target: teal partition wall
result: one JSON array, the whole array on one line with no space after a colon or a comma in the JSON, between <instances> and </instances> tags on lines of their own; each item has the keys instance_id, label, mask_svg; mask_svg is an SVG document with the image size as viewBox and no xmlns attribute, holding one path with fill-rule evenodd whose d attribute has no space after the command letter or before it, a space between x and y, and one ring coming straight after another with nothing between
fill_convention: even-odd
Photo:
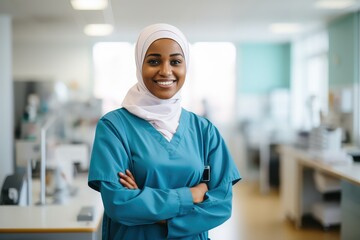
<instances>
[{"instance_id":1,"label":"teal partition wall","mask_svg":"<svg viewBox=\"0 0 360 240\"><path fill-rule=\"evenodd\" d=\"M348 14L331 22L328 26L329 36L329 89L340 96L339 99L342 99L341 91L345 89L350 90L352 99L351 102L352 111L343 112L342 121L345 127L351 134L351 138L353 143L360 146L360 64L359 60L360 56L360 11L354 13Z\"/></svg>"},{"instance_id":2,"label":"teal partition wall","mask_svg":"<svg viewBox=\"0 0 360 240\"><path fill-rule=\"evenodd\" d=\"M12 71L12 22L10 16L0 14L0 94L1 98L0 105L0 110L1 114L0 123L1 128L0 133L0 186L1 188L6 177L14 172L14 148L13 125L13 89L12 78L13 80Z\"/></svg>"},{"instance_id":3,"label":"teal partition wall","mask_svg":"<svg viewBox=\"0 0 360 240\"><path fill-rule=\"evenodd\" d=\"M291 65L290 58L290 43L244 43L238 45L237 62L237 93L256 94L265 94L275 89L282 88L290 88L290 69Z\"/></svg>"},{"instance_id":4,"label":"teal partition wall","mask_svg":"<svg viewBox=\"0 0 360 240\"><path fill-rule=\"evenodd\" d=\"M330 23L328 27L329 35L329 88L335 88L343 86L351 86L357 79L357 74L356 72L359 65L358 60L358 53L357 51L359 42L358 41L357 14L351 14L342 17Z\"/></svg>"}]
</instances>

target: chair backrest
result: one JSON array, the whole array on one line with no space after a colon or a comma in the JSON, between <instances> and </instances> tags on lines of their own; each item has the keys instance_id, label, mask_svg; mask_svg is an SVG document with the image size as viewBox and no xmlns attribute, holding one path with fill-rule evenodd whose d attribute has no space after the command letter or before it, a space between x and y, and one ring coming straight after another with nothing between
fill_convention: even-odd
<instances>
[{"instance_id":1,"label":"chair backrest","mask_svg":"<svg viewBox=\"0 0 360 240\"><path fill-rule=\"evenodd\" d=\"M1 190L0 205L18 205L20 201L21 195L22 193L23 195L23 188L25 184L24 184L26 180L26 175L24 171L17 171L16 173L11 175L7 176L5 180Z\"/></svg>"}]
</instances>

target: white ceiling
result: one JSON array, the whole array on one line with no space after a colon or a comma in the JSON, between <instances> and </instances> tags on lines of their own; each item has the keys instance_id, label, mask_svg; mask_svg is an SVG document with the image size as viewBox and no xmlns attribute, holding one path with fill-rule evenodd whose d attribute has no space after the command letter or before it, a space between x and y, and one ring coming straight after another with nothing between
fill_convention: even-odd
<instances>
[{"instance_id":1,"label":"white ceiling","mask_svg":"<svg viewBox=\"0 0 360 240\"><path fill-rule=\"evenodd\" d=\"M0 0L0 14L7 14L12 16L13 22L13 37L15 41L27 40L66 41L88 40L92 41L100 40L135 41L137 35L142 28L152 23L163 22L172 24L180 28L191 41L232 41L236 42L243 41L285 41L295 37L290 35L274 35L268 30L269 24L276 22L289 22L303 24L305 31L323 26L330 20L348 12L354 11L359 8L359 4L353 7L343 10L323 10L314 8L314 0L187 0L176 1L166 0L110 0L110 8L104 11L77 11L71 8L70 0ZM84 25L90 23L105 23L113 23L115 27L114 33L110 36L105 38L87 37L82 33Z\"/></svg>"}]
</instances>

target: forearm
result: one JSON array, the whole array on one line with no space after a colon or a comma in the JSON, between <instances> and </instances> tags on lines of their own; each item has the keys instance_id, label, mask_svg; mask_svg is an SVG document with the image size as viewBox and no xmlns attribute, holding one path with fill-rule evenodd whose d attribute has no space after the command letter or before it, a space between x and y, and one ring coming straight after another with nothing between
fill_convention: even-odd
<instances>
[{"instance_id":1,"label":"forearm","mask_svg":"<svg viewBox=\"0 0 360 240\"><path fill-rule=\"evenodd\" d=\"M145 188L141 190L138 189L130 190L120 186L106 182L101 182L101 193L106 213L110 217L114 220L120 222L125 225L131 226L135 225L150 224L175 217L175 216L185 214L192 209L193 205L192 195L188 188L184 188L164 190L159 189Z\"/></svg>"},{"instance_id":2,"label":"forearm","mask_svg":"<svg viewBox=\"0 0 360 240\"><path fill-rule=\"evenodd\" d=\"M229 183L216 189L211 190L207 194L207 199L203 202L199 204L195 204L192 210L185 215L177 216L173 218L168 220L168 238L175 238L189 236L201 233L202 232L207 231L221 224L230 218L231 214L232 204L232 187L231 183Z\"/></svg>"}]
</instances>

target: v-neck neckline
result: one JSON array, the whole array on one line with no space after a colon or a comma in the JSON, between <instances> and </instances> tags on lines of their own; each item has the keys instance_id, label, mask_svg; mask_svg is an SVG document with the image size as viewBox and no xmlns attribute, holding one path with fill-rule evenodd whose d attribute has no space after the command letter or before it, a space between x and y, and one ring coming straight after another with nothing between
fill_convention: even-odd
<instances>
[{"instance_id":1,"label":"v-neck neckline","mask_svg":"<svg viewBox=\"0 0 360 240\"><path fill-rule=\"evenodd\" d=\"M179 120L179 124L177 129L170 142L150 123L147 121L143 119L146 123L145 127L148 132L170 153L174 151L177 147L181 140L185 129L187 120L186 122L187 115L184 109L183 110L182 108L181 113Z\"/></svg>"}]
</instances>

